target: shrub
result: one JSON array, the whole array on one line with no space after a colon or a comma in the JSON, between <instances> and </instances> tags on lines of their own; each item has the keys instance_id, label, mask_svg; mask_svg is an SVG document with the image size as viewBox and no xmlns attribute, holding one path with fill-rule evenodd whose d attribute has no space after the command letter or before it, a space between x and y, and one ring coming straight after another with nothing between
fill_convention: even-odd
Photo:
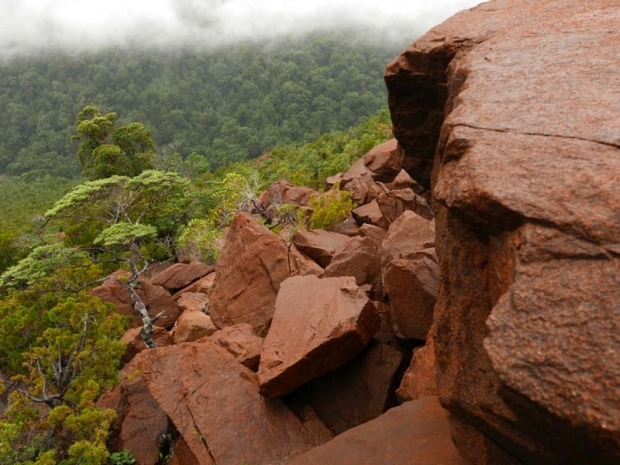
<instances>
[{"instance_id":1,"label":"shrub","mask_svg":"<svg viewBox=\"0 0 620 465\"><path fill-rule=\"evenodd\" d=\"M320 193L312 197L309 205L313 210L310 224L310 228L315 229L320 229L331 230L337 225L343 222L351 211L356 206L350 193L339 189L339 185L337 184L329 191Z\"/></svg>"}]
</instances>

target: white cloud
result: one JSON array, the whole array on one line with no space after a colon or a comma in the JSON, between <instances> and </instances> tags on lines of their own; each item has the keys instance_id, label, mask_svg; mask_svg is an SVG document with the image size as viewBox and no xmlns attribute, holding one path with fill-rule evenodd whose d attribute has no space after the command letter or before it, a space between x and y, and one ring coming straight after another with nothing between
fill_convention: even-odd
<instances>
[{"instance_id":1,"label":"white cloud","mask_svg":"<svg viewBox=\"0 0 620 465\"><path fill-rule=\"evenodd\" d=\"M310 0L299 2L284 0L109 0L103 2L91 2L84 0L0 0L0 55L54 48L84 49L97 46L132 44L148 47L159 47L199 43L206 44L218 44L250 39L264 39L280 34L355 26L382 30L399 36L412 38L460 10L474 6L480 0L437 0L433 1L371 0Z\"/></svg>"}]
</instances>

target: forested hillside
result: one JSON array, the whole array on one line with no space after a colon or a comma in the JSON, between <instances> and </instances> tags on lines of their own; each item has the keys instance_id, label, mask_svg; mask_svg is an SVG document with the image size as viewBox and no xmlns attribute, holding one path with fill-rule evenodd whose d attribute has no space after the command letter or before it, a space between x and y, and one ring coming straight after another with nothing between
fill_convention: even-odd
<instances>
[{"instance_id":1,"label":"forested hillside","mask_svg":"<svg viewBox=\"0 0 620 465\"><path fill-rule=\"evenodd\" d=\"M157 147L161 165L165 166L166 158L178 152L185 158L192 153L204 154L212 169L234 162L256 157L277 146L310 140L330 131L346 129L385 106L386 99L382 77L385 65L399 50L400 46L371 43L340 34L283 40L277 43L251 43L226 49L159 52L109 50L93 55L74 56L59 54L35 58L22 58L0 63L0 158L0 174L25 175L31 179L43 174L67 177L79 176L80 168L76 155L77 145L70 140L75 131L75 116L87 104L98 106L103 112L116 111L122 124L137 120L150 128Z\"/></svg>"}]
</instances>

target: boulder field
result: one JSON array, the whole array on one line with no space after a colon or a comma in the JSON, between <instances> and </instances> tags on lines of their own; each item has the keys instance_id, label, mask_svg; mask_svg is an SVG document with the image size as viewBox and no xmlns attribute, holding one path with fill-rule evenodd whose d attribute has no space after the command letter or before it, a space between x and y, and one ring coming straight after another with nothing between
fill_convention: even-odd
<instances>
[{"instance_id":1,"label":"boulder field","mask_svg":"<svg viewBox=\"0 0 620 465\"><path fill-rule=\"evenodd\" d=\"M139 291L151 315L164 312L154 333L156 349L145 349L135 327L127 331L120 385L103 395L98 403L119 411L109 447L130 450L139 464L227 465L318 464L418 464L423 465L620 464L620 52L620 5L617 0L575 1L497 0L460 13L425 34L387 66L385 75L395 138L372 149L346 172L330 180L350 192L358 205L344 225L331 231L303 230L280 236L258 222L251 213L237 213L225 238L220 260L212 267L181 262L142 279ZM306 208L313 191L278 181L258 198L268 212L282 201ZM129 315L130 299L111 281L92 291Z\"/></svg>"}]
</instances>

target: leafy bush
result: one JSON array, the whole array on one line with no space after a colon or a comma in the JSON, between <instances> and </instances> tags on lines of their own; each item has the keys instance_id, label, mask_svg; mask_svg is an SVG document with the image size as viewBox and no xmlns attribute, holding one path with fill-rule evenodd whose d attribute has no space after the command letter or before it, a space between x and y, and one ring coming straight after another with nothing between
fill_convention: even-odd
<instances>
[{"instance_id":1,"label":"leafy bush","mask_svg":"<svg viewBox=\"0 0 620 465\"><path fill-rule=\"evenodd\" d=\"M355 208L355 204L350 193L346 191L339 190L338 183L329 191L321 193L312 197L310 201L310 206L313 210L310 225L311 229L320 229L331 230L337 225L345 220L353 208Z\"/></svg>"}]
</instances>

